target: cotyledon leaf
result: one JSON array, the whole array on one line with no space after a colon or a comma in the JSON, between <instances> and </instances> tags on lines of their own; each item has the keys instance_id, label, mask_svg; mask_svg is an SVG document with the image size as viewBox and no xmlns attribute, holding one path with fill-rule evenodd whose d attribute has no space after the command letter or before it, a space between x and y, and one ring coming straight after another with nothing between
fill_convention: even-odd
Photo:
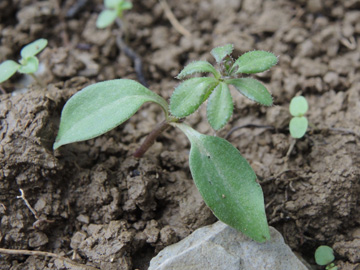
<instances>
[{"instance_id":1,"label":"cotyledon leaf","mask_svg":"<svg viewBox=\"0 0 360 270\"><path fill-rule=\"evenodd\" d=\"M20 53L22 58L25 59L29 57L34 56L44 49L47 46L48 42L46 39L39 39L23 47Z\"/></svg>"},{"instance_id":2,"label":"cotyledon leaf","mask_svg":"<svg viewBox=\"0 0 360 270\"><path fill-rule=\"evenodd\" d=\"M302 138L305 134L307 130L308 126L308 121L306 117L302 116L298 117L293 117L290 122L289 124L289 128L291 136L294 138Z\"/></svg>"},{"instance_id":3,"label":"cotyledon leaf","mask_svg":"<svg viewBox=\"0 0 360 270\"><path fill-rule=\"evenodd\" d=\"M187 136L191 143L190 157L189 159L190 169L195 183L205 202L213 212L216 217L223 222L240 231L254 240L261 242L271 239L265 213L264 201L262 189L256 181L256 175L246 160L241 155L238 150L227 141L218 137L203 135L184 124L172 123L172 125L181 129Z\"/></svg>"},{"instance_id":4,"label":"cotyledon leaf","mask_svg":"<svg viewBox=\"0 0 360 270\"><path fill-rule=\"evenodd\" d=\"M121 4L119 5L119 9L124 10L128 10L133 8L133 4L131 2L127 1L121 1Z\"/></svg>"},{"instance_id":5,"label":"cotyledon leaf","mask_svg":"<svg viewBox=\"0 0 360 270\"><path fill-rule=\"evenodd\" d=\"M322 245L317 248L315 252L315 260L318 265L327 265L333 261L334 261L335 257L333 253L334 252L332 248L328 246Z\"/></svg>"},{"instance_id":6,"label":"cotyledon leaf","mask_svg":"<svg viewBox=\"0 0 360 270\"><path fill-rule=\"evenodd\" d=\"M104 3L105 7L108 8L115 9L124 1L122 0L105 0Z\"/></svg>"},{"instance_id":7,"label":"cotyledon leaf","mask_svg":"<svg viewBox=\"0 0 360 270\"><path fill-rule=\"evenodd\" d=\"M39 62L36 56L31 56L25 59L21 59L21 64L22 64L18 71L20 73L24 73L29 74L34 73L38 70Z\"/></svg>"},{"instance_id":8,"label":"cotyledon leaf","mask_svg":"<svg viewBox=\"0 0 360 270\"><path fill-rule=\"evenodd\" d=\"M307 112L308 108L308 103L305 97L301 96L299 96L292 98L292 99L289 106L289 110L292 116L302 116Z\"/></svg>"},{"instance_id":9,"label":"cotyledon leaf","mask_svg":"<svg viewBox=\"0 0 360 270\"><path fill-rule=\"evenodd\" d=\"M112 9L105 9L107 10L103 10L99 15L96 22L96 27L101 29L106 27L113 23L115 20L117 16L117 11Z\"/></svg>"},{"instance_id":10,"label":"cotyledon leaf","mask_svg":"<svg viewBox=\"0 0 360 270\"><path fill-rule=\"evenodd\" d=\"M154 102L160 105L165 112L167 118L168 110L168 105L165 100L136 81L124 79L106 81L97 83L84 88L69 99L62 110L60 125L57 137L53 147L55 149L62 145L93 138L105 133L119 125L128 119L146 102Z\"/></svg>"},{"instance_id":11,"label":"cotyledon leaf","mask_svg":"<svg viewBox=\"0 0 360 270\"><path fill-rule=\"evenodd\" d=\"M19 64L12 60L7 60L0 64L0 83L7 80L8 79L21 67Z\"/></svg>"}]
</instances>

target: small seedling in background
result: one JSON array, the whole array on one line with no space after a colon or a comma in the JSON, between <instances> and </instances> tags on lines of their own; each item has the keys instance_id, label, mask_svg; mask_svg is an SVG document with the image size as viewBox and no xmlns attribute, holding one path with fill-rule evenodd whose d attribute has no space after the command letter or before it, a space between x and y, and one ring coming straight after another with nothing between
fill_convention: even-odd
<instances>
[{"instance_id":1,"label":"small seedling in background","mask_svg":"<svg viewBox=\"0 0 360 270\"><path fill-rule=\"evenodd\" d=\"M132 9L133 6L131 2L122 0L106 0L104 1L105 9L100 13L96 22L96 26L101 29L106 27L110 25L115 22L116 18L122 18L123 14L123 11L126 10Z\"/></svg>"},{"instance_id":2,"label":"small seedling in background","mask_svg":"<svg viewBox=\"0 0 360 270\"><path fill-rule=\"evenodd\" d=\"M143 74L142 67L142 62L140 58L135 51L134 51L127 45L128 41L128 34L127 29L125 23L122 19L124 10L128 10L133 7L132 3L127 1L121 0L104 0L105 9L100 13L96 22L96 26L101 29L109 26L115 22L118 26L120 31L116 36L116 43L119 49L125 53L134 63L136 73L139 81L145 86L147 86L147 83Z\"/></svg>"},{"instance_id":3,"label":"small seedling in background","mask_svg":"<svg viewBox=\"0 0 360 270\"><path fill-rule=\"evenodd\" d=\"M39 85L43 86L42 84L34 74L38 70L39 62L38 58L35 56L44 49L47 45L48 41L45 39L39 39L22 48L20 53L22 58L20 59L18 63L12 60L7 60L0 64L0 83L4 82L12 76L17 72L21 73L30 74L36 81Z\"/></svg>"},{"instance_id":4,"label":"small seedling in background","mask_svg":"<svg viewBox=\"0 0 360 270\"><path fill-rule=\"evenodd\" d=\"M306 99L302 96L297 96L292 99L289 107L290 113L293 117L290 122L289 127L291 136L294 138L301 138L305 135L308 125L308 121L306 117L303 115L307 112L308 108L308 104Z\"/></svg>"},{"instance_id":5,"label":"small seedling in background","mask_svg":"<svg viewBox=\"0 0 360 270\"><path fill-rule=\"evenodd\" d=\"M315 252L315 260L318 265L322 266L326 266L325 270L337 270L338 268L333 262L335 258L333 253L333 249L331 247L323 245L318 247Z\"/></svg>"},{"instance_id":6,"label":"small seedling in background","mask_svg":"<svg viewBox=\"0 0 360 270\"><path fill-rule=\"evenodd\" d=\"M189 163L193 179L205 202L213 212L220 220L247 235L258 242L264 242L270 238L269 230L266 218L262 189L256 181L256 175L246 160L241 155L237 149L224 139L217 137L200 134L189 126L182 123L185 117L194 113L208 98L207 113L208 121L215 130L222 128L229 120L233 110L233 103L228 85L233 85L239 92L252 100L267 106L272 105L272 96L259 81L249 78L238 78L239 73L249 74L265 71L277 63L277 57L268 52L260 51L254 51L243 54L234 62L231 57L233 46L229 44L222 47L215 48L211 52L219 66L219 70L206 61L197 61L189 64L179 74L178 79L194 73L211 73L215 77L202 77L192 78L184 81L175 89L170 101L170 109L166 100L140 84L132 80L123 79L100 82L89 86L77 93L67 101L62 111L59 131L54 145L54 149L66 144L91 139L105 133L126 121L146 102L153 102L159 105L164 110L165 120L157 125L133 156L140 158L144 154L162 132L171 126L176 127L185 133L191 143Z\"/></svg>"}]
</instances>

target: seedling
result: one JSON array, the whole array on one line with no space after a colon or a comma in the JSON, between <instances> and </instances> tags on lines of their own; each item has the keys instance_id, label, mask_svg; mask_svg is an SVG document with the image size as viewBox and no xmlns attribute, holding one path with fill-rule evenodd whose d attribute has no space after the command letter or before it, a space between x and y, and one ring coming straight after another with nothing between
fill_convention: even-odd
<instances>
[{"instance_id":1,"label":"seedling","mask_svg":"<svg viewBox=\"0 0 360 270\"><path fill-rule=\"evenodd\" d=\"M125 24L122 19L124 10L128 10L132 8L132 3L127 1L121 0L104 0L105 9L100 13L96 22L96 26L101 29L107 27L116 22L118 26L121 31L116 37L116 43L120 50L124 52L127 56L133 60L135 68L136 73L139 80L144 86L148 86L147 85L145 78L142 71L142 62L139 56L130 48L126 44L128 40L128 35ZM125 43L123 40L123 35L125 38Z\"/></svg>"},{"instance_id":2,"label":"seedling","mask_svg":"<svg viewBox=\"0 0 360 270\"><path fill-rule=\"evenodd\" d=\"M335 258L333 253L333 249L331 247L323 245L318 247L315 252L315 260L317 264L321 266L325 266L326 264L326 270L337 270L338 268L333 262Z\"/></svg>"},{"instance_id":3,"label":"seedling","mask_svg":"<svg viewBox=\"0 0 360 270\"><path fill-rule=\"evenodd\" d=\"M96 26L101 29L101 28L105 28L115 22L115 21L117 17L122 18L124 9L125 10L129 10L133 7L131 2L122 0L106 0L104 1L105 9L100 14L96 22Z\"/></svg>"},{"instance_id":4,"label":"seedling","mask_svg":"<svg viewBox=\"0 0 360 270\"><path fill-rule=\"evenodd\" d=\"M265 71L277 63L277 57L268 52L260 51L254 51L246 53L233 62L231 55L233 48L231 44L216 48L211 51L219 67L218 71L213 65L205 61L197 61L189 64L179 73L178 78L183 78L188 75L196 73L211 73L214 77L197 77L183 81L175 90L170 101L170 109L166 100L135 81L126 79L111 80L97 83L89 86L74 95L65 105L62 111L61 120L58 134L54 145L54 149L66 144L90 139L105 133L129 119L145 102L153 102L160 105L165 115L165 120L158 124L135 153L134 157L141 157L153 143L159 134L171 126L176 127L185 133L191 143L189 163L193 179L205 202L220 220L247 235L258 242L264 242L270 238L265 212L263 194L260 186L256 181L256 175L248 163L241 155L237 149L224 139L217 137L200 134L189 126L183 123L185 117L194 113L208 98L207 117L210 124L215 130L222 128L229 120L233 110L233 104L228 85L234 85L235 89L250 99L267 106L272 105L272 96L260 82L251 78L238 78L239 73L249 74Z\"/></svg>"},{"instance_id":5,"label":"seedling","mask_svg":"<svg viewBox=\"0 0 360 270\"><path fill-rule=\"evenodd\" d=\"M308 121L306 117L303 115L307 112L308 108L308 104L306 99L302 96L297 96L292 99L289 107L290 113L293 117L290 122L289 127L291 136L294 138L301 138L305 135L308 125Z\"/></svg>"},{"instance_id":6,"label":"seedling","mask_svg":"<svg viewBox=\"0 0 360 270\"><path fill-rule=\"evenodd\" d=\"M42 84L34 74L38 70L39 62L38 58L35 56L45 48L48 42L46 39L39 39L22 48L20 53L22 58L20 59L18 63L12 60L7 60L0 64L0 83L4 82L12 76L18 71L20 73L30 74L36 81L36 82L42 86Z\"/></svg>"}]
</instances>

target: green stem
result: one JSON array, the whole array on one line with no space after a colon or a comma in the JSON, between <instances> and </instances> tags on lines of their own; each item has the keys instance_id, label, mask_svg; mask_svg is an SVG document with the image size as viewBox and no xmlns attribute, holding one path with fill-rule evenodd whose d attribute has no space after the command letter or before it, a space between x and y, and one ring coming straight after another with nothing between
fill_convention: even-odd
<instances>
[{"instance_id":1,"label":"green stem","mask_svg":"<svg viewBox=\"0 0 360 270\"><path fill-rule=\"evenodd\" d=\"M156 139L159 135L170 127L170 123L175 122L180 122L180 119L173 117L169 117L169 118L158 124L146 138L144 142L142 144L136 151L133 155L133 156L137 158L141 158L145 153L154 143Z\"/></svg>"},{"instance_id":2,"label":"green stem","mask_svg":"<svg viewBox=\"0 0 360 270\"><path fill-rule=\"evenodd\" d=\"M35 80L37 84L43 88L45 88L46 87L42 81L33 73L30 73L30 76Z\"/></svg>"}]
</instances>

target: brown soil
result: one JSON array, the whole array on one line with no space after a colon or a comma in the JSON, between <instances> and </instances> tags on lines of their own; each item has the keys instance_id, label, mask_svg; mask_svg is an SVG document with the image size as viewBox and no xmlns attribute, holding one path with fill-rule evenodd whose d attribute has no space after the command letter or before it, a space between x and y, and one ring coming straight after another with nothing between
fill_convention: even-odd
<instances>
[{"instance_id":1,"label":"brown soil","mask_svg":"<svg viewBox=\"0 0 360 270\"><path fill-rule=\"evenodd\" d=\"M189 141L177 130L169 129L141 160L134 159L131 155L157 122L164 119L160 108L149 104L123 125L95 139L62 147L54 152L52 146L57 132L61 110L67 99L85 86L98 81L117 78L137 79L132 60L116 47L116 27L100 30L95 29L95 21L102 8L102 0L91 0L75 14L68 13L79 0L54 1L17 0L0 2L0 60L17 59L22 46L40 37L49 39L49 45L39 58L46 68L41 77L47 84L47 90L32 85L25 94L0 94L0 248L47 251L73 258L80 263L103 269L146 269L150 260L159 250L185 237L198 228L216 220L201 198L192 181L188 165ZM236 55L255 49L269 50L279 55L280 63L270 71L258 76L273 93L276 106L264 108L252 103L234 92L235 110L231 121L217 136L226 136L231 129L248 124L271 125L276 129L242 127L227 137L251 163L264 190L269 223L280 231L291 248L312 264L315 247L323 244L332 246L336 252L337 264L343 269L355 269L360 262L360 23L360 2L356 0L341 1L329 0L287 0L167 1L175 15L192 36L184 37L169 23L158 0L133 1L134 8L124 16L128 26L129 46L142 58L144 73L150 89L168 99L178 82L174 78L186 63L200 59L214 62L209 53L212 48L227 43L234 43ZM307 97L310 107L308 118L313 126L304 139L297 140L289 157L286 153L293 143L286 127L289 120L287 109L290 99L299 93ZM0 255L0 269L86 269L49 257ZM204 107L186 121L202 133L213 134L206 120ZM21 76L17 76L1 85L8 93L19 87ZM19 196L21 188L39 216L37 220Z\"/></svg>"}]
</instances>

